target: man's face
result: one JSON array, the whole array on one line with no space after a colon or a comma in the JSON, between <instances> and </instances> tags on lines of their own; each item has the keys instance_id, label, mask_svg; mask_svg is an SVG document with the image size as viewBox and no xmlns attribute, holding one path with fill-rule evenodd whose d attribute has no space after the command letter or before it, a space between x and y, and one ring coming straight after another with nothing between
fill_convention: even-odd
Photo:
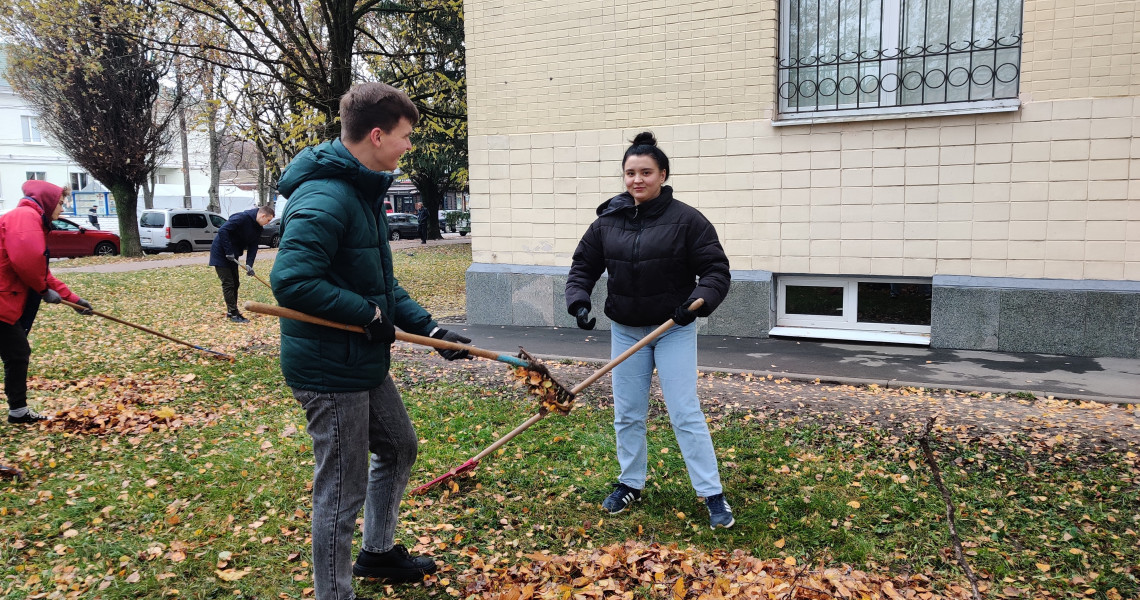
<instances>
[{"instance_id":1,"label":"man's face","mask_svg":"<svg viewBox=\"0 0 1140 600\"><path fill-rule=\"evenodd\" d=\"M257 223L263 227L271 221L273 217L266 213L258 211L256 218Z\"/></svg>"},{"instance_id":2,"label":"man's face","mask_svg":"<svg viewBox=\"0 0 1140 600\"><path fill-rule=\"evenodd\" d=\"M399 122L394 126L390 132L385 132L379 128L373 129L370 134L373 150L372 154L373 164L367 166L371 169L379 171L394 171L398 166L399 160L404 153L412 148L410 138L413 128L410 122L405 118L401 118Z\"/></svg>"}]
</instances>

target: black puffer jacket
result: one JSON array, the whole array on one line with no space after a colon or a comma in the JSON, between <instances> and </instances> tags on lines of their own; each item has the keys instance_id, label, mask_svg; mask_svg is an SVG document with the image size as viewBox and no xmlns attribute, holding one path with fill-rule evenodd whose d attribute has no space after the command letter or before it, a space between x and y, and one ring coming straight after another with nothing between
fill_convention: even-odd
<instances>
[{"instance_id":1,"label":"black puffer jacket","mask_svg":"<svg viewBox=\"0 0 1140 600\"><path fill-rule=\"evenodd\" d=\"M590 306L590 293L603 272L608 270L608 292L604 312L612 321L629 326L658 325L671 318L675 309L683 303L703 297L705 304L697 313L705 317L718 307L728 292L730 281L729 263L711 223L697 210L673 198L671 186L663 186L659 197L637 207L629 193L620 194L600 205L597 211L598 217L590 226L575 251L565 290L568 312L573 315L579 306Z\"/></svg>"}]
</instances>

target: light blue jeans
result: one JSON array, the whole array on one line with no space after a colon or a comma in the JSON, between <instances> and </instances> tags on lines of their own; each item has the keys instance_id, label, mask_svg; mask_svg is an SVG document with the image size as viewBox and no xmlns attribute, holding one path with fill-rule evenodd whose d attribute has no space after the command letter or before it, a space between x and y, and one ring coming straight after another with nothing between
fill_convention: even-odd
<instances>
[{"instance_id":1,"label":"light blue jeans","mask_svg":"<svg viewBox=\"0 0 1140 600\"><path fill-rule=\"evenodd\" d=\"M722 492L715 452L697 393L697 325L693 323L684 327L674 326L612 370L612 380L615 409L614 421L618 461L621 469L619 482L636 489L644 489L647 475L647 447L646 430L651 379L655 366L675 436L686 464L692 486L698 495L706 498ZM656 326L634 327L611 323L611 357L616 357L654 330Z\"/></svg>"},{"instance_id":2,"label":"light blue jeans","mask_svg":"<svg viewBox=\"0 0 1140 600\"><path fill-rule=\"evenodd\" d=\"M393 548L400 504L418 452L417 435L392 378L388 377L378 388L357 392L325 393L293 389L294 396L304 408L313 445L315 463L313 493L312 530L315 597L319 600L353 600L351 547L358 513L364 507L363 550L380 553Z\"/></svg>"}]
</instances>

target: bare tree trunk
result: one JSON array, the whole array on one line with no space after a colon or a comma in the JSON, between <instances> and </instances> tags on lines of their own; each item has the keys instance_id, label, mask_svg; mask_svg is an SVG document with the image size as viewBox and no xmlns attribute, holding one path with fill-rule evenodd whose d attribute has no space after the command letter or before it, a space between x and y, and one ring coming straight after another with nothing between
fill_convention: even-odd
<instances>
[{"instance_id":1,"label":"bare tree trunk","mask_svg":"<svg viewBox=\"0 0 1140 600\"><path fill-rule=\"evenodd\" d=\"M120 242L120 252L122 256L135 257L142 255L138 229L137 212L138 188L130 183L118 182L108 186L114 198L118 218Z\"/></svg>"},{"instance_id":2,"label":"bare tree trunk","mask_svg":"<svg viewBox=\"0 0 1140 600\"><path fill-rule=\"evenodd\" d=\"M219 186L221 169L220 148L220 133L217 129L218 109L218 103L215 98L214 71L212 67L206 70L207 81L206 86L206 111L209 143L210 179L208 191L209 201L208 210L215 212L220 212Z\"/></svg>"},{"instance_id":3,"label":"bare tree trunk","mask_svg":"<svg viewBox=\"0 0 1140 600\"><path fill-rule=\"evenodd\" d=\"M144 181L142 185L144 204L145 209L154 209L155 179L155 174L153 170Z\"/></svg>"},{"instance_id":4,"label":"bare tree trunk","mask_svg":"<svg viewBox=\"0 0 1140 600\"><path fill-rule=\"evenodd\" d=\"M268 202L268 193L267 170L265 157L263 153L259 150L257 154L258 172L258 206L266 206Z\"/></svg>"},{"instance_id":5,"label":"bare tree trunk","mask_svg":"<svg viewBox=\"0 0 1140 600\"><path fill-rule=\"evenodd\" d=\"M208 189L209 203L208 210L215 212L220 212L219 186L221 169L219 152L220 140L219 141L220 134L214 127L214 116L211 116L209 127L210 178L209 188Z\"/></svg>"},{"instance_id":6,"label":"bare tree trunk","mask_svg":"<svg viewBox=\"0 0 1140 600\"><path fill-rule=\"evenodd\" d=\"M182 170L184 182L184 194L183 203L185 208L192 208L192 198L190 176L190 169L188 151L188 135L187 126L184 109L180 108L178 117L180 132L180 143L182 151Z\"/></svg>"}]
</instances>

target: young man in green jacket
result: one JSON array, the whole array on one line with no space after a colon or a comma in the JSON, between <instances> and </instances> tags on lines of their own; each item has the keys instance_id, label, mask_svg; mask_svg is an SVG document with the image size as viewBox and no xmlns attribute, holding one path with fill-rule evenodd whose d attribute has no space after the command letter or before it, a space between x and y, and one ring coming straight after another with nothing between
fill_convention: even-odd
<instances>
[{"instance_id":1,"label":"young man in green jacket","mask_svg":"<svg viewBox=\"0 0 1140 600\"><path fill-rule=\"evenodd\" d=\"M383 83L354 85L340 101L341 138L302 150L282 174L278 188L289 199L281 220L282 235L271 278L278 304L333 321L364 326L366 335L285 319L281 319L281 363L283 375L306 414L315 458L312 529L315 592L317 600L353 600L352 575L386 579L392 582L418 581L437 569L433 559L410 555L404 547L393 543L400 505L417 453L417 435L388 370L395 325L408 332L466 344L471 340L441 327L394 279L383 200L401 155L411 148L409 137L420 113L404 93ZM365 511L363 546L354 565L350 555L356 516L363 504ZM468 358L466 351L440 351L449 360Z\"/></svg>"}]
</instances>

